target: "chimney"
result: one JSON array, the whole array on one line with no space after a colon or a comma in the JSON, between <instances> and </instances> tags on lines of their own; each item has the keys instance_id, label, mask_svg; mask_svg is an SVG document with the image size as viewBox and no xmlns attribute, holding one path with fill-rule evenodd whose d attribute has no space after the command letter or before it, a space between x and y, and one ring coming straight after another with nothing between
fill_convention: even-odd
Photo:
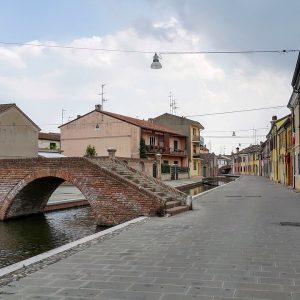
<instances>
[{"instance_id":1,"label":"chimney","mask_svg":"<svg viewBox=\"0 0 300 300\"><path fill-rule=\"evenodd\" d=\"M102 111L102 105L98 104L95 105L95 110L100 111Z\"/></svg>"},{"instance_id":2,"label":"chimney","mask_svg":"<svg viewBox=\"0 0 300 300\"><path fill-rule=\"evenodd\" d=\"M239 147L236 148L236 153L239 153Z\"/></svg>"},{"instance_id":3,"label":"chimney","mask_svg":"<svg viewBox=\"0 0 300 300\"><path fill-rule=\"evenodd\" d=\"M80 118L81 116L82 115L77 115L77 118Z\"/></svg>"},{"instance_id":4,"label":"chimney","mask_svg":"<svg viewBox=\"0 0 300 300\"><path fill-rule=\"evenodd\" d=\"M271 124L273 125L277 120L277 116L275 115L273 116L272 117Z\"/></svg>"}]
</instances>

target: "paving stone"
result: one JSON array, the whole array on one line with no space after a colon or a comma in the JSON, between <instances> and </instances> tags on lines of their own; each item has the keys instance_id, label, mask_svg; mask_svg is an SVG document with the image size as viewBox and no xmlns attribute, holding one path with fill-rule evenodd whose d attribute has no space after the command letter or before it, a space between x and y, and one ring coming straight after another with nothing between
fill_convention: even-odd
<instances>
[{"instance_id":1,"label":"paving stone","mask_svg":"<svg viewBox=\"0 0 300 300\"><path fill-rule=\"evenodd\" d=\"M291 300L291 293L283 292L264 291L246 290L237 290L235 294L235 297L247 297L251 299L251 297L255 299L278 300Z\"/></svg>"},{"instance_id":2,"label":"paving stone","mask_svg":"<svg viewBox=\"0 0 300 300\"><path fill-rule=\"evenodd\" d=\"M211 296L202 296L186 295L170 294L166 294L168 295L164 295L160 300L212 300L215 299Z\"/></svg>"},{"instance_id":3,"label":"paving stone","mask_svg":"<svg viewBox=\"0 0 300 300\"><path fill-rule=\"evenodd\" d=\"M63 289L57 293L58 295L76 297L80 297L84 298L85 297L88 299L92 298L100 294L102 292L96 289L92 289L88 288L89 289L77 288L65 288L67 289Z\"/></svg>"},{"instance_id":4,"label":"paving stone","mask_svg":"<svg viewBox=\"0 0 300 300\"><path fill-rule=\"evenodd\" d=\"M105 297L108 299L133 300L160 300L162 296L162 294L158 293L150 293L142 292L118 291L104 291L101 295L101 297Z\"/></svg>"},{"instance_id":5,"label":"paving stone","mask_svg":"<svg viewBox=\"0 0 300 300\"><path fill-rule=\"evenodd\" d=\"M220 288L212 288L206 287L192 286L189 290L187 294L190 295L195 295L216 296L233 297L234 291L234 289L224 288L226 289Z\"/></svg>"},{"instance_id":6,"label":"paving stone","mask_svg":"<svg viewBox=\"0 0 300 300\"><path fill-rule=\"evenodd\" d=\"M132 291L140 291L151 292L170 293L184 293L188 290L188 286L181 285L177 285L157 284L149 284L137 283L133 285L132 285L129 290Z\"/></svg>"},{"instance_id":7,"label":"paving stone","mask_svg":"<svg viewBox=\"0 0 300 300\"><path fill-rule=\"evenodd\" d=\"M81 287L84 288L101 290L105 289L122 290L126 290L131 284L132 283L122 282L108 282L94 281L90 281L88 282Z\"/></svg>"}]
</instances>

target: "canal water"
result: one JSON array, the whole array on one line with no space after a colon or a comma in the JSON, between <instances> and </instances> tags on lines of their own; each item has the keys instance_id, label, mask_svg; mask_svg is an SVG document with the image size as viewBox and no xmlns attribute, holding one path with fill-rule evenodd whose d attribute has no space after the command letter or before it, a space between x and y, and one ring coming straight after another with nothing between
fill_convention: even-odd
<instances>
[{"instance_id":1,"label":"canal water","mask_svg":"<svg viewBox=\"0 0 300 300\"><path fill-rule=\"evenodd\" d=\"M100 227L96 225L90 206L75 208L50 212L43 214L35 215L3 222L0 222L0 268L4 267L47 251L102 230L108 227ZM85 198L78 189L73 186L62 185L55 191L49 200L49 203L58 202L68 200L80 200ZM215 187L207 185L202 185L183 191L191 195L195 195Z\"/></svg>"},{"instance_id":2,"label":"canal water","mask_svg":"<svg viewBox=\"0 0 300 300\"><path fill-rule=\"evenodd\" d=\"M17 262L31 257L89 235L104 229L103 227L96 226L94 218L92 215L90 206L75 208L51 212L8 221L4 222L0 222L0 268L4 267Z\"/></svg>"}]
</instances>

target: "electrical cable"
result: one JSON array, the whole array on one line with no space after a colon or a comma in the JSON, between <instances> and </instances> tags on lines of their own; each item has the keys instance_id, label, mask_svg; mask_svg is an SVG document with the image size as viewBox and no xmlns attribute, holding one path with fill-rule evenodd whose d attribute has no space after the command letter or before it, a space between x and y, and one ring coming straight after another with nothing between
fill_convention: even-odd
<instances>
[{"instance_id":1,"label":"electrical cable","mask_svg":"<svg viewBox=\"0 0 300 300\"><path fill-rule=\"evenodd\" d=\"M198 117L203 116L218 115L227 114L243 112L257 111L261 110L276 109L280 108L284 108L287 106L285 105L280 105L278 106L274 106L259 108L248 109L232 111L222 112L207 113L203 114L192 115L182 116L185 117Z\"/></svg>"},{"instance_id":2,"label":"electrical cable","mask_svg":"<svg viewBox=\"0 0 300 300\"><path fill-rule=\"evenodd\" d=\"M30 43L12 42L8 42L0 41L0 45L23 46L39 47L50 48L56 48L65 49L80 50L99 51L110 52L131 53L152 54L156 52L160 54L168 55L181 54L185 55L186 54L242 54L265 53L269 53L284 54L298 52L300 51L300 49L282 49L278 50L274 49L262 50L252 50L230 51L158 51L152 50L154 51L144 50L146 51L140 50L116 49L102 48L82 47L70 46L52 45L40 43L38 44Z\"/></svg>"}]
</instances>

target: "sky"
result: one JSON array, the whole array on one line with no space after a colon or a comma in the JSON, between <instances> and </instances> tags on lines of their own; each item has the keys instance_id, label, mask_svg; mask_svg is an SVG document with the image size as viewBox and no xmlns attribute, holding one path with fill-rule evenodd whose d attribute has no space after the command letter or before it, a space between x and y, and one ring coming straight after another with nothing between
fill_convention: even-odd
<instances>
[{"instance_id":1,"label":"sky","mask_svg":"<svg viewBox=\"0 0 300 300\"><path fill-rule=\"evenodd\" d=\"M291 82L297 58L298 52L282 54L275 53L237 54L182 54L177 52L268 50L300 49L299 38L300 34L299 17L300 2L296 0L283 1L275 0L163 0L50 0L0 0L0 103L15 103L45 132L59 132L58 126L94 109L95 104L101 103L101 85L105 83L104 110L146 120L170 111L170 91L178 107L175 112L179 116L187 116L201 123L205 129L201 132L207 146L212 152L228 154L237 147L243 148L265 140L265 136L270 129L270 120L274 114L281 118L290 112L286 107L274 109L228 114L199 115L274 106L287 105L292 91ZM22 45L9 45L6 43L16 43L124 50L135 50L148 53L130 53L38 47ZM150 66L155 51L160 54L163 69L153 70ZM176 52L178 54L164 54L164 52ZM234 130L236 137L231 136Z\"/></svg>"}]
</instances>

